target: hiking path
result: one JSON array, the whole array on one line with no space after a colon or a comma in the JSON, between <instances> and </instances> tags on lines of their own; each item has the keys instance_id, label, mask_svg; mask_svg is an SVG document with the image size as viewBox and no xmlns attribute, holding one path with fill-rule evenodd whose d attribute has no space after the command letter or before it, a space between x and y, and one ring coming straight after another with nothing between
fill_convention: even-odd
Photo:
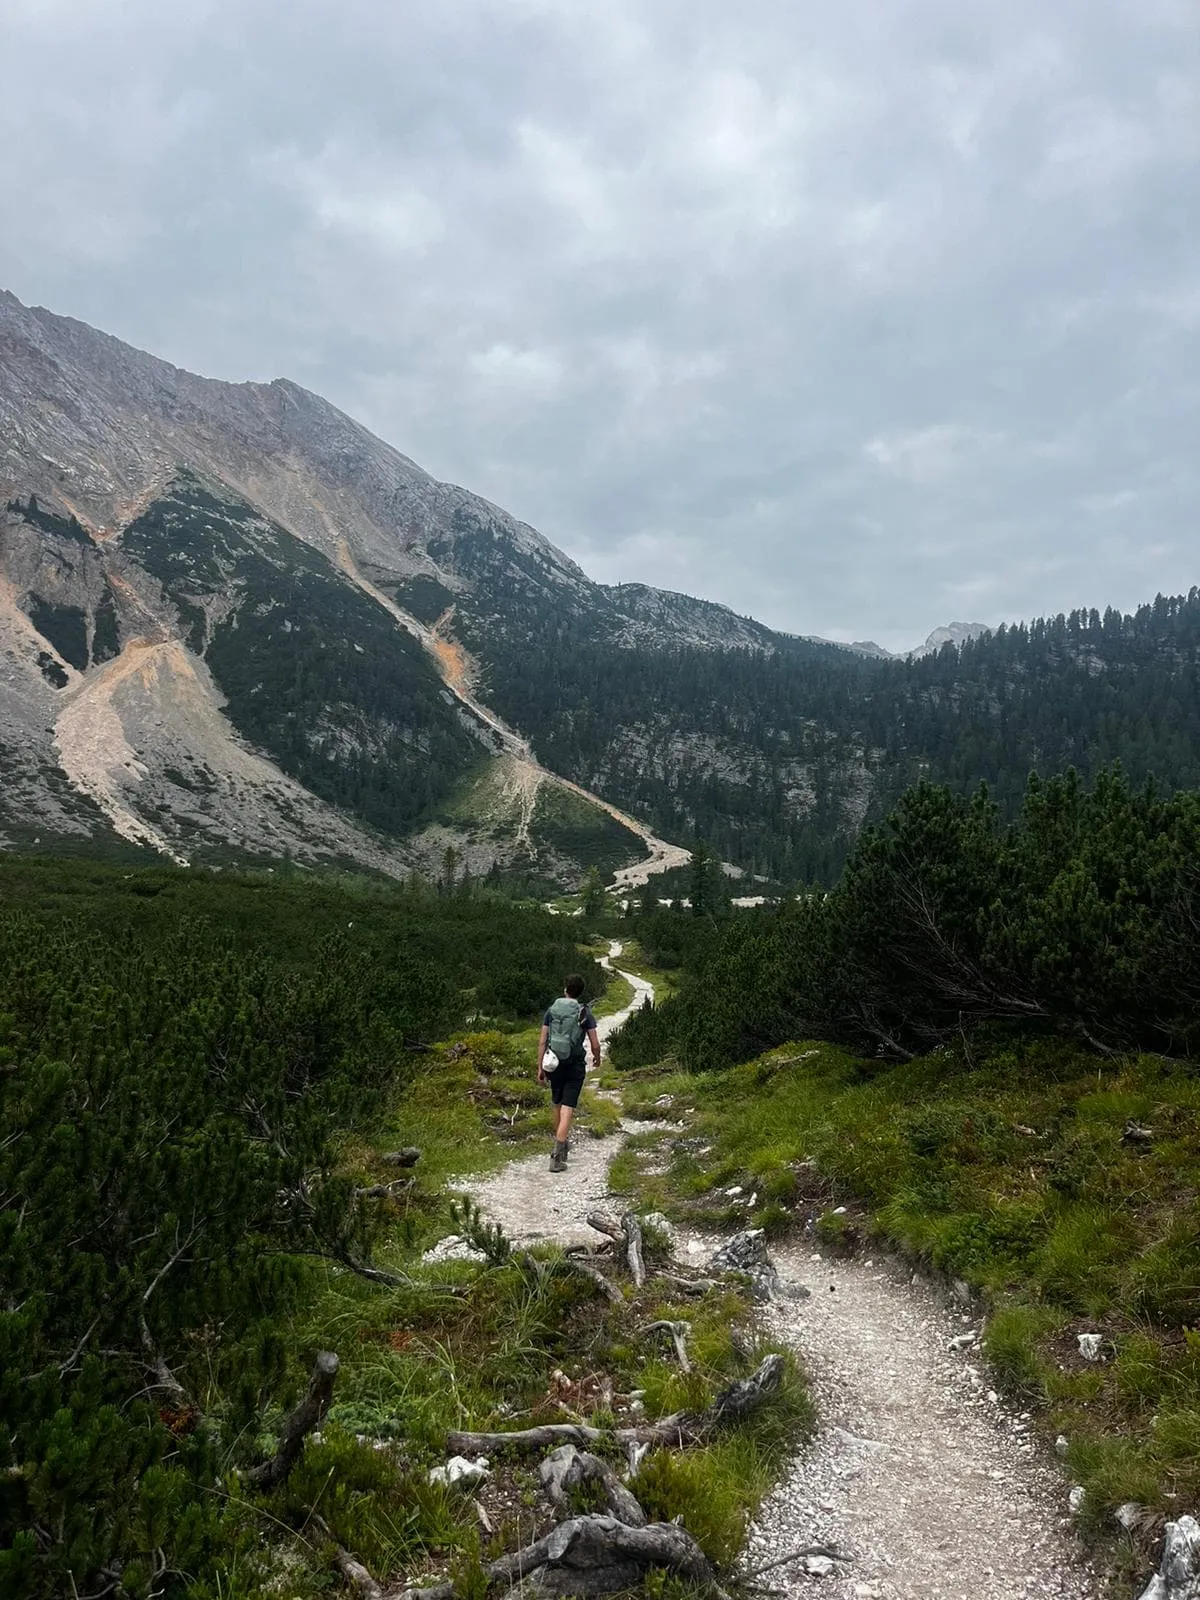
<instances>
[{"instance_id":1,"label":"hiking path","mask_svg":"<svg viewBox=\"0 0 1200 1600\"><path fill-rule=\"evenodd\" d=\"M1031 1418L1014 1411L992 1391L975 1344L950 1345L979 1330L979 1310L947 1303L940 1291L889 1260L831 1260L800 1241L772 1249L783 1292L763 1313L767 1333L796 1351L807 1373L820 1420L815 1436L798 1449L751 1527L741 1565L747 1574L808 1545L826 1545L847 1559L816 1562L812 1572L803 1560L774 1566L761 1579L775 1595L827 1597L835 1600L1099 1600L1101 1588L1074 1535L1067 1503L1069 1486L1035 1434ZM596 1208L619 1210L608 1191L608 1168L628 1132L657 1126L638 1121L615 1137L575 1139L565 1174L549 1173L550 1137L544 1153L518 1160L496 1174L463 1185L480 1207L516 1243L596 1243L585 1216ZM598 1023L603 1042L654 989L646 981L614 966L635 988L631 1005ZM701 1262L717 1241L681 1231L675 1248L684 1261ZM612 944L606 966L620 959L621 945Z\"/></svg>"}]
</instances>

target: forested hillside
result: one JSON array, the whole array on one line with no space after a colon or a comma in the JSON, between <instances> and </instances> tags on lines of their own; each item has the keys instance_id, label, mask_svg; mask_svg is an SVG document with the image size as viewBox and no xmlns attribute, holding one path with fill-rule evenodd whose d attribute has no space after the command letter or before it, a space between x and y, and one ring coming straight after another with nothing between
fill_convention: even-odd
<instances>
[{"instance_id":1,"label":"forested hillside","mask_svg":"<svg viewBox=\"0 0 1200 1600\"><path fill-rule=\"evenodd\" d=\"M1050 774L1072 765L1087 778L1117 759L1135 783L1152 776L1169 789L1200 783L1200 592L1157 600L1132 615L1083 611L1012 627L913 661L878 661L809 642L776 637L773 648L716 649L674 641L619 643L603 618L546 613L526 636L476 624L468 639L487 666L487 692L504 715L530 735L542 760L646 817L666 837L703 837L725 859L785 881L832 882L863 822L881 819L910 783L926 777L965 792L986 780L1005 816L1014 814L1031 769Z\"/></svg>"}]
</instances>

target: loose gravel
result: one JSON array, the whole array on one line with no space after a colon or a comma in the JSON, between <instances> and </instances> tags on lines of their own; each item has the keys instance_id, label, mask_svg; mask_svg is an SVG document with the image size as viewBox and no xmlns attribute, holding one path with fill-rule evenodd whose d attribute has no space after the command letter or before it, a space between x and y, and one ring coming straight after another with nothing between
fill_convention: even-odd
<instances>
[{"instance_id":1,"label":"loose gravel","mask_svg":"<svg viewBox=\"0 0 1200 1600\"><path fill-rule=\"evenodd\" d=\"M1068 1485L1033 1435L1030 1417L1013 1412L987 1386L986 1370L973 1346L953 1351L949 1342L979 1328L977 1317L948 1307L939 1292L890 1263L831 1261L798 1246L773 1251L784 1290L807 1287L812 1298L778 1300L765 1312L769 1331L798 1350L808 1374L821 1422L813 1443L799 1453L759 1513L742 1562L747 1571L809 1544L829 1545L850 1558L823 1577L809 1575L803 1562L773 1570L763 1581L789 1595L820 1593L836 1600L1094 1600L1102 1590L1075 1537L1067 1506Z\"/></svg>"}]
</instances>

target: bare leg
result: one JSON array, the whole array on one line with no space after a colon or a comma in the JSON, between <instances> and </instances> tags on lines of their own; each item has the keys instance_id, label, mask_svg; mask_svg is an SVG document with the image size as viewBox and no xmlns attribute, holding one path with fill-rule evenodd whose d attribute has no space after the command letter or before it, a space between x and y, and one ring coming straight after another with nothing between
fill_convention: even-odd
<instances>
[{"instance_id":1,"label":"bare leg","mask_svg":"<svg viewBox=\"0 0 1200 1600\"><path fill-rule=\"evenodd\" d=\"M555 1136L557 1140L564 1143L568 1141L574 1108L563 1104L558 1109L558 1121L556 1127Z\"/></svg>"}]
</instances>

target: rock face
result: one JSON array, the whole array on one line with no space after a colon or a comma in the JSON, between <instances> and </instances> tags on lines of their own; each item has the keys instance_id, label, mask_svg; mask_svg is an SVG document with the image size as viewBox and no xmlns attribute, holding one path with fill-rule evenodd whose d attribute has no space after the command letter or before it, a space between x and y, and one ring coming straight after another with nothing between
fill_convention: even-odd
<instances>
[{"instance_id":1,"label":"rock face","mask_svg":"<svg viewBox=\"0 0 1200 1600\"><path fill-rule=\"evenodd\" d=\"M923 644L908 652L909 659L915 659L938 652L946 644L960 645L987 634L992 631L988 625L980 623L969 623L953 622L947 625L934 629Z\"/></svg>"},{"instance_id":2,"label":"rock face","mask_svg":"<svg viewBox=\"0 0 1200 1600\"><path fill-rule=\"evenodd\" d=\"M389 872L441 867L446 853L476 874L509 864L553 882L574 883L591 860L614 867L642 858L646 831L595 805L582 788L548 786L525 741L473 698L470 660L430 624L483 589L578 593L593 588L578 567L532 529L467 491L439 482L321 399L288 382L234 385L198 378L71 320L0 297L0 847L51 835L114 835L181 860L261 856L362 863Z\"/></svg>"}]
</instances>

